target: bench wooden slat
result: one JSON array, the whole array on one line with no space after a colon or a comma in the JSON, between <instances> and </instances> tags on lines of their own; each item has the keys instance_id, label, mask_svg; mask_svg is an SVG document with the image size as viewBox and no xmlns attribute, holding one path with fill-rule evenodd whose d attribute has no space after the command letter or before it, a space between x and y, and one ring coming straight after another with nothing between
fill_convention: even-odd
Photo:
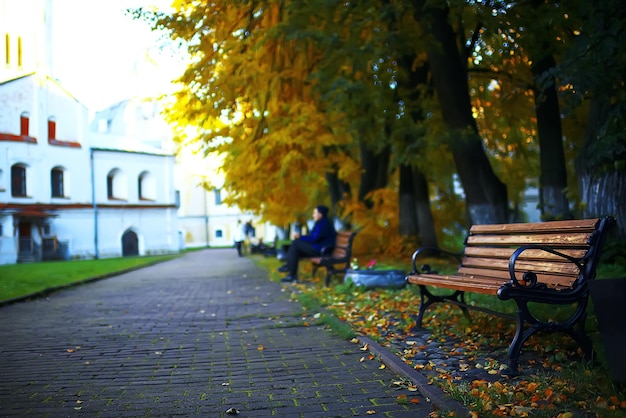
<instances>
[{"instance_id":1,"label":"bench wooden slat","mask_svg":"<svg viewBox=\"0 0 626 418\"><path fill-rule=\"evenodd\" d=\"M473 225L471 229L472 232L483 234L494 234L498 233L515 234L526 233L530 231L536 232L551 231L557 230L563 232L570 232L579 231L594 232L599 221L598 219L586 219L584 220L560 221L553 221L533 223L490 224Z\"/></svg>"},{"instance_id":2,"label":"bench wooden slat","mask_svg":"<svg viewBox=\"0 0 626 418\"><path fill-rule=\"evenodd\" d=\"M576 265L570 262L530 260L521 260L516 263L516 271L531 271L537 273L551 273L576 277L578 276L580 272ZM479 258L477 257L464 257L461 264L466 267L471 267L486 268L490 269L508 271L509 267L508 259Z\"/></svg>"},{"instance_id":3,"label":"bench wooden slat","mask_svg":"<svg viewBox=\"0 0 626 418\"><path fill-rule=\"evenodd\" d=\"M325 281L325 285L328 286L332 275L339 273L344 273L349 267L353 241L356 234L356 231L338 231L335 241L335 245L331 254L318 257L312 257L308 259L313 264L313 276L319 267L325 267L327 272Z\"/></svg>"},{"instance_id":4,"label":"bench wooden slat","mask_svg":"<svg viewBox=\"0 0 626 418\"><path fill-rule=\"evenodd\" d=\"M469 287L474 292L495 295L502 284L502 282L495 282L488 278L484 280L462 276L455 276L435 275L423 274L421 275L412 275L407 277L407 281L412 284L430 286L455 290L467 291Z\"/></svg>"},{"instance_id":5,"label":"bench wooden slat","mask_svg":"<svg viewBox=\"0 0 626 418\"><path fill-rule=\"evenodd\" d=\"M467 237L467 246L483 246L487 245L500 246L521 246L530 244L534 244L550 246L557 248L575 246L586 246L590 237L591 233L574 233L568 234L555 233L551 234L521 235L471 235Z\"/></svg>"},{"instance_id":6,"label":"bench wooden slat","mask_svg":"<svg viewBox=\"0 0 626 418\"><path fill-rule=\"evenodd\" d=\"M490 277L499 282L500 286L510 281L510 275L508 271L495 270L465 267L461 267L458 271L459 274L470 276L483 277ZM553 274L538 274L539 281L554 287L570 286L574 282L575 278L571 276L565 276ZM516 277L521 281L524 271L516 271L517 273ZM472 291L470 288L465 290Z\"/></svg>"},{"instance_id":7,"label":"bench wooden slat","mask_svg":"<svg viewBox=\"0 0 626 418\"><path fill-rule=\"evenodd\" d=\"M423 274L407 276L407 281L412 284L423 285L456 290L488 294L496 294L499 288L508 281L503 278L495 281L493 277L460 274L454 275L436 275ZM549 280L542 281L550 288L555 289L563 289L570 288L571 284L560 283Z\"/></svg>"},{"instance_id":8,"label":"bench wooden slat","mask_svg":"<svg viewBox=\"0 0 626 418\"><path fill-rule=\"evenodd\" d=\"M466 247L464 254L467 256L477 257L496 258L509 259L516 249L517 248L505 248L483 247ZM540 250L529 249L529 250L523 252L518 259L521 260L529 260L533 259L540 260L562 260L562 257ZM560 252L571 257L577 258L581 258L586 254L587 250L585 249L561 249Z\"/></svg>"}]
</instances>

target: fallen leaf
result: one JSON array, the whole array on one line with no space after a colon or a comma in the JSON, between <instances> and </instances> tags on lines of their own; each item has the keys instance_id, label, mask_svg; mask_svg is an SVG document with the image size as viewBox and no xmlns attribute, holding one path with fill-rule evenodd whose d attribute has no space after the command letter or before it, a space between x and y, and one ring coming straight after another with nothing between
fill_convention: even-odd
<instances>
[{"instance_id":1,"label":"fallen leaf","mask_svg":"<svg viewBox=\"0 0 626 418\"><path fill-rule=\"evenodd\" d=\"M257 349L258 351L262 351L264 350L264 346L263 345L259 345Z\"/></svg>"},{"instance_id":2,"label":"fallen leaf","mask_svg":"<svg viewBox=\"0 0 626 418\"><path fill-rule=\"evenodd\" d=\"M349 342L356 344L360 343L359 342L359 339L355 337Z\"/></svg>"},{"instance_id":3,"label":"fallen leaf","mask_svg":"<svg viewBox=\"0 0 626 418\"><path fill-rule=\"evenodd\" d=\"M381 364L379 368L380 369L385 369L386 365L385 367L385 364Z\"/></svg>"},{"instance_id":4,"label":"fallen leaf","mask_svg":"<svg viewBox=\"0 0 626 418\"><path fill-rule=\"evenodd\" d=\"M365 351L369 350L369 344L365 343L363 347L361 347L361 351Z\"/></svg>"},{"instance_id":5,"label":"fallen leaf","mask_svg":"<svg viewBox=\"0 0 626 418\"><path fill-rule=\"evenodd\" d=\"M374 410L370 410L366 411L367 416L368 415L372 415L376 414L376 411Z\"/></svg>"},{"instance_id":6,"label":"fallen leaf","mask_svg":"<svg viewBox=\"0 0 626 418\"><path fill-rule=\"evenodd\" d=\"M229 415L238 415L240 411L234 408L230 408L224 412Z\"/></svg>"}]
</instances>

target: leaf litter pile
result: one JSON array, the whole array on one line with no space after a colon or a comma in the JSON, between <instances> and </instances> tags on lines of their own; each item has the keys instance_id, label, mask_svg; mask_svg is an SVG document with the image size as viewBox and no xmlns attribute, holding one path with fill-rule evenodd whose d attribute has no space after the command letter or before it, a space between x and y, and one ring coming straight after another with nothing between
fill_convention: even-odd
<instances>
[{"instance_id":1,"label":"leaf litter pile","mask_svg":"<svg viewBox=\"0 0 626 418\"><path fill-rule=\"evenodd\" d=\"M572 418L579 417L626 417L626 392L624 387L614 384L603 362L583 363L581 351L571 338L562 334L536 334L525 344L520 357L520 373L516 376L506 375L506 353L515 331L515 321L472 310L468 319L458 307L445 304L435 304L428 309L425 315L422 329L414 330L414 318L419 306L419 296L416 285L400 289L379 289L367 290L344 284L325 287L316 279L312 282L296 285L299 291L313 298L342 321L350 325L355 334L368 336L402 358L404 362L428 377L431 383L440 387L471 410L472 416L481 417L519 416ZM602 350L596 345L597 336L593 336L595 350ZM445 411L439 411L436 416L447 416Z\"/></svg>"}]
</instances>

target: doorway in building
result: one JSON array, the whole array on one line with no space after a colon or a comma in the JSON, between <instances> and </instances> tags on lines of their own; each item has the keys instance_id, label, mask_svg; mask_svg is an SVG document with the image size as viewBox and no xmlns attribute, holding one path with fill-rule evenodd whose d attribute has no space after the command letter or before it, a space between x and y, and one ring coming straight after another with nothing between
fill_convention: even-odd
<instances>
[{"instance_id":1,"label":"doorway in building","mask_svg":"<svg viewBox=\"0 0 626 418\"><path fill-rule=\"evenodd\" d=\"M126 230L122 236L122 256L135 256L139 255L138 246L138 238L136 233L131 230Z\"/></svg>"},{"instance_id":2,"label":"doorway in building","mask_svg":"<svg viewBox=\"0 0 626 418\"><path fill-rule=\"evenodd\" d=\"M30 222L26 222L20 221L18 227L18 231L19 237L18 246L19 254L32 254L34 250L33 242L32 237L32 225Z\"/></svg>"}]
</instances>

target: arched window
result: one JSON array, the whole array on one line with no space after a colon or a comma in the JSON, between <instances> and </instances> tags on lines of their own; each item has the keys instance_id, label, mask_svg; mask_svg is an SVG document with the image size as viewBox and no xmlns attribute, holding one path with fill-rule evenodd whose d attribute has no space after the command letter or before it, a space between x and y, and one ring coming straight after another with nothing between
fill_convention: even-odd
<instances>
[{"instance_id":1,"label":"arched window","mask_svg":"<svg viewBox=\"0 0 626 418\"><path fill-rule=\"evenodd\" d=\"M107 176L107 198L110 199L123 200L127 200L128 194L126 175L119 169L115 168L110 171Z\"/></svg>"},{"instance_id":2,"label":"arched window","mask_svg":"<svg viewBox=\"0 0 626 418\"><path fill-rule=\"evenodd\" d=\"M11 168L11 193L13 197L27 197L27 191L26 187L27 181L27 167L22 164L14 164Z\"/></svg>"},{"instance_id":3,"label":"arched window","mask_svg":"<svg viewBox=\"0 0 626 418\"><path fill-rule=\"evenodd\" d=\"M139 200L156 200L156 181L153 175L146 170L139 175L138 180L138 196Z\"/></svg>"},{"instance_id":4,"label":"arched window","mask_svg":"<svg viewBox=\"0 0 626 418\"><path fill-rule=\"evenodd\" d=\"M56 167L51 170L51 197L63 197L67 196L67 191L65 185L66 180L65 171L62 167Z\"/></svg>"}]
</instances>

